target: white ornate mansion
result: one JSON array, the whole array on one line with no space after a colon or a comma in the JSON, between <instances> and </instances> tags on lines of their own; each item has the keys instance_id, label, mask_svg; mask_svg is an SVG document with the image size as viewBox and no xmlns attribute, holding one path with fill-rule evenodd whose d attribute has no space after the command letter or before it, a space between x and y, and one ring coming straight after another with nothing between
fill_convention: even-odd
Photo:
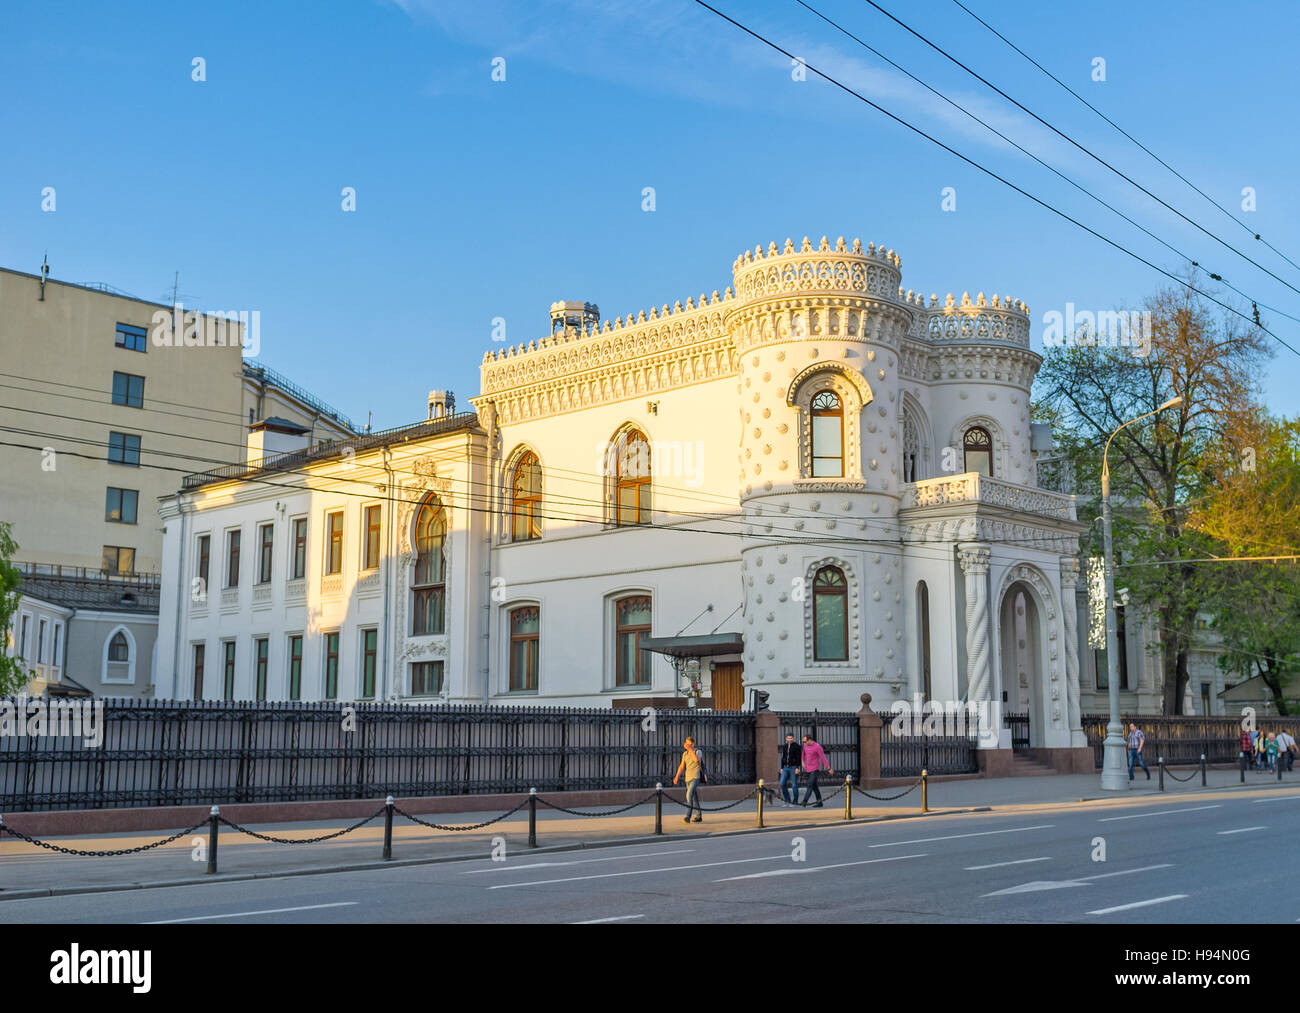
<instances>
[{"instance_id":1,"label":"white ornate mansion","mask_svg":"<svg viewBox=\"0 0 1300 1013\"><path fill-rule=\"evenodd\" d=\"M718 707L747 707L749 690L765 691L774 710L856 710L865 691L879 710L901 699L994 701L1030 714L1033 745L1052 751L1081 747L1079 610L1074 601L1079 525L1072 498L1035 487L1035 456L1047 434L1030 424L1028 392L1041 358L1030 349L1028 308L1010 298L925 298L901 287L900 259L874 244L806 241L744 252L733 264L732 288L603 322L591 304L558 303L545 338L485 355L472 412L456 414L446 394L433 393L426 422L308 449L292 426L270 418L252 428L248 465L187 478L183 490L165 502L164 602L158 643L159 696L282 700L359 699L628 706L694 693Z\"/></svg>"}]
</instances>

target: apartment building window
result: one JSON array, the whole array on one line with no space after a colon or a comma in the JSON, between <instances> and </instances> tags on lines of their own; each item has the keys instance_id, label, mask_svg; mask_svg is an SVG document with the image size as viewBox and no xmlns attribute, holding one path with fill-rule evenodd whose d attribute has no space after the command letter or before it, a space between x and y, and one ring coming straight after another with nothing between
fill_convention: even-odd
<instances>
[{"instance_id":1,"label":"apartment building window","mask_svg":"<svg viewBox=\"0 0 1300 1013\"><path fill-rule=\"evenodd\" d=\"M27 661L28 632L31 618L31 614L22 614L20 624L20 632L18 642L17 656Z\"/></svg>"},{"instance_id":2,"label":"apartment building window","mask_svg":"<svg viewBox=\"0 0 1300 1013\"><path fill-rule=\"evenodd\" d=\"M377 663L377 629L364 629L362 633L362 681L359 696L363 698L370 699L375 696Z\"/></svg>"},{"instance_id":3,"label":"apartment building window","mask_svg":"<svg viewBox=\"0 0 1300 1013\"><path fill-rule=\"evenodd\" d=\"M364 511L364 548L363 569L374 569L379 566L380 552L381 507L377 505L366 507Z\"/></svg>"},{"instance_id":4,"label":"apartment building window","mask_svg":"<svg viewBox=\"0 0 1300 1013\"><path fill-rule=\"evenodd\" d=\"M209 579L210 559L211 536L206 534L199 537L198 542L198 570L197 575L200 582L199 592L205 597Z\"/></svg>"},{"instance_id":5,"label":"apartment building window","mask_svg":"<svg viewBox=\"0 0 1300 1013\"><path fill-rule=\"evenodd\" d=\"M141 436L115 432L110 432L109 439L108 462L127 466L138 467L140 462Z\"/></svg>"},{"instance_id":6,"label":"apartment building window","mask_svg":"<svg viewBox=\"0 0 1300 1013\"><path fill-rule=\"evenodd\" d=\"M53 637L51 657L51 664L52 668L58 668L60 665L60 653L63 627L63 623L55 623L53 631Z\"/></svg>"},{"instance_id":7,"label":"apartment building window","mask_svg":"<svg viewBox=\"0 0 1300 1013\"><path fill-rule=\"evenodd\" d=\"M303 635L294 635L289 638L289 658L288 689L289 699L296 701L301 698L301 681L303 654Z\"/></svg>"},{"instance_id":8,"label":"apartment building window","mask_svg":"<svg viewBox=\"0 0 1300 1013\"><path fill-rule=\"evenodd\" d=\"M227 533L227 559L226 588L233 588L239 585L240 552L242 533L238 528Z\"/></svg>"},{"instance_id":9,"label":"apartment building window","mask_svg":"<svg viewBox=\"0 0 1300 1013\"><path fill-rule=\"evenodd\" d=\"M292 574L289 580L302 580L307 574L307 518L299 518L294 521L294 563L291 568Z\"/></svg>"},{"instance_id":10,"label":"apartment building window","mask_svg":"<svg viewBox=\"0 0 1300 1013\"><path fill-rule=\"evenodd\" d=\"M538 686L540 612L538 606L526 606L510 611L510 665L509 690L513 692L536 691Z\"/></svg>"},{"instance_id":11,"label":"apartment building window","mask_svg":"<svg viewBox=\"0 0 1300 1013\"><path fill-rule=\"evenodd\" d=\"M192 699L198 701L203 699L203 691L205 656L206 649L204 644L194 644L193 673L193 686Z\"/></svg>"},{"instance_id":12,"label":"apartment building window","mask_svg":"<svg viewBox=\"0 0 1300 1013\"><path fill-rule=\"evenodd\" d=\"M324 698L333 700L337 698L338 684L338 669L340 633L336 631L325 634Z\"/></svg>"},{"instance_id":13,"label":"apartment building window","mask_svg":"<svg viewBox=\"0 0 1300 1013\"><path fill-rule=\"evenodd\" d=\"M110 546L103 546L102 561L102 569L112 574L129 574L134 573L134 548L130 547Z\"/></svg>"},{"instance_id":14,"label":"apartment building window","mask_svg":"<svg viewBox=\"0 0 1300 1013\"><path fill-rule=\"evenodd\" d=\"M341 572L343 551L343 526L344 518L343 511L327 514L326 521L327 530L325 575L337 574Z\"/></svg>"},{"instance_id":15,"label":"apartment building window","mask_svg":"<svg viewBox=\"0 0 1300 1013\"><path fill-rule=\"evenodd\" d=\"M441 694L443 686L444 661L432 661L416 662L411 664L411 696L428 696Z\"/></svg>"},{"instance_id":16,"label":"apartment building window","mask_svg":"<svg viewBox=\"0 0 1300 1013\"><path fill-rule=\"evenodd\" d=\"M37 640L36 661L37 665L44 664L44 649L47 626L47 620L43 617L39 619L37 632L38 632Z\"/></svg>"},{"instance_id":17,"label":"apartment building window","mask_svg":"<svg viewBox=\"0 0 1300 1013\"><path fill-rule=\"evenodd\" d=\"M264 524L259 527L259 567L258 582L264 584L270 582L272 575L273 533L274 529L272 524Z\"/></svg>"},{"instance_id":18,"label":"apartment building window","mask_svg":"<svg viewBox=\"0 0 1300 1013\"><path fill-rule=\"evenodd\" d=\"M649 652L640 648L641 639L650 635L652 614L650 596L634 596L618 600L615 604L616 628L616 686L623 686L649 684L651 672L651 661Z\"/></svg>"},{"instance_id":19,"label":"apartment building window","mask_svg":"<svg viewBox=\"0 0 1300 1013\"><path fill-rule=\"evenodd\" d=\"M235 640L223 641L224 657L223 684L223 699L229 701L234 699L235 688L236 656L237 645Z\"/></svg>"},{"instance_id":20,"label":"apartment building window","mask_svg":"<svg viewBox=\"0 0 1300 1013\"><path fill-rule=\"evenodd\" d=\"M137 524L138 491L108 486L106 495L105 520L111 522L131 524Z\"/></svg>"},{"instance_id":21,"label":"apartment building window","mask_svg":"<svg viewBox=\"0 0 1300 1013\"><path fill-rule=\"evenodd\" d=\"M146 329L131 325L120 323L116 324L115 343L116 347L144 353L147 349Z\"/></svg>"},{"instance_id":22,"label":"apartment building window","mask_svg":"<svg viewBox=\"0 0 1300 1013\"><path fill-rule=\"evenodd\" d=\"M256 700L264 702L267 698L267 686L269 651L269 638L259 638L254 641L255 653Z\"/></svg>"},{"instance_id":23,"label":"apartment building window","mask_svg":"<svg viewBox=\"0 0 1300 1013\"><path fill-rule=\"evenodd\" d=\"M112 404L139 408L143 407L143 393L145 378L137 375L117 371L113 373Z\"/></svg>"}]
</instances>

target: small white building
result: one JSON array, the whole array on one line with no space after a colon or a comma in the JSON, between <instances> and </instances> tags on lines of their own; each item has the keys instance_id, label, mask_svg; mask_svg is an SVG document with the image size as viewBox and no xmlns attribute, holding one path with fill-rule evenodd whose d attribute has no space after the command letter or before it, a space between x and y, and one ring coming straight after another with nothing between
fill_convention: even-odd
<instances>
[{"instance_id":1,"label":"small white building","mask_svg":"<svg viewBox=\"0 0 1300 1013\"><path fill-rule=\"evenodd\" d=\"M749 250L732 264L732 288L603 322L591 303L556 303L549 335L485 355L473 411L455 415L449 395L434 391L425 422L312 448L292 433L274 432L278 455L188 478L179 494L164 500L164 596L159 629L159 696L236 699L372 699L599 706L661 701L691 690L650 638L697 637L702 695L719 707L744 707L750 691L765 691L774 710L856 710L865 691L879 710L898 700L972 701L1030 713L1030 740L1041 750L1080 748L1078 613L1073 606L1079 531L1072 497L1036 487L1028 392L1042 359L1030 349L1028 309L1010 297L926 299L901 287L901 262L892 250L824 240Z\"/></svg>"}]
</instances>

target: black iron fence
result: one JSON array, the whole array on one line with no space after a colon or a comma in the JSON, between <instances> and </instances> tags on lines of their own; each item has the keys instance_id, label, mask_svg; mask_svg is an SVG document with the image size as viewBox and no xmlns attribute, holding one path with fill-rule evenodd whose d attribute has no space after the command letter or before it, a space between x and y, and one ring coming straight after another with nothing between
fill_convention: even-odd
<instances>
[{"instance_id":1,"label":"black iron fence","mask_svg":"<svg viewBox=\"0 0 1300 1013\"><path fill-rule=\"evenodd\" d=\"M82 734L0 734L0 811L157 806L515 792L644 787L672 779L686 735L694 736L702 750L711 782L718 784L755 782L753 714L659 710L652 719L636 711L562 708L313 703L101 701L103 741L96 747Z\"/></svg>"},{"instance_id":2,"label":"black iron fence","mask_svg":"<svg viewBox=\"0 0 1300 1013\"><path fill-rule=\"evenodd\" d=\"M972 713L940 715L925 715L908 712L902 715L882 713L881 746L881 777L916 777L924 768L930 775L976 773L979 769L977 755L979 735L978 716Z\"/></svg>"},{"instance_id":3,"label":"black iron fence","mask_svg":"<svg viewBox=\"0 0 1300 1013\"><path fill-rule=\"evenodd\" d=\"M1203 753L1209 763L1234 763L1239 759L1242 719L1237 716L1171 716L1125 715L1122 719L1124 737L1127 741L1130 723L1136 723L1145 736L1143 757L1152 767L1162 755L1168 766L1196 765ZM1095 765L1099 770L1102 765L1108 715L1092 714L1082 716L1083 729L1094 752ZM1254 727L1266 733L1287 730L1295 737L1300 730L1300 719L1283 717L1255 717Z\"/></svg>"},{"instance_id":4,"label":"black iron fence","mask_svg":"<svg viewBox=\"0 0 1300 1013\"><path fill-rule=\"evenodd\" d=\"M1030 749L1030 717L1028 713L1004 713L1003 718L1003 726L1011 732L1011 742L1013 753L1028 753Z\"/></svg>"}]
</instances>

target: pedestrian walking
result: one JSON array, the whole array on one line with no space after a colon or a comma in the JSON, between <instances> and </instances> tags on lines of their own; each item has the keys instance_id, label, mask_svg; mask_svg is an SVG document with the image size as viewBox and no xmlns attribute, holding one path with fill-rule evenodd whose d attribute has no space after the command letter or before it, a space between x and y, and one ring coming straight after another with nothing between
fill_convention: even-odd
<instances>
[{"instance_id":1,"label":"pedestrian walking","mask_svg":"<svg viewBox=\"0 0 1300 1013\"><path fill-rule=\"evenodd\" d=\"M1266 748L1266 757L1269 771L1275 773L1277 769L1278 755L1278 746L1275 734L1271 732L1267 735L1265 746Z\"/></svg>"},{"instance_id":2,"label":"pedestrian walking","mask_svg":"<svg viewBox=\"0 0 1300 1013\"><path fill-rule=\"evenodd\" d=\"M834 774L820 745L810 735L804 734L801 755L802 766L808 777L807 789L801 805L807 806L812 795L816 794L817 800L814 807L822 807L823 803L821 794L817 783L817 774L822 768L832 775Z\"/></svg>"},{"instance_id":3,"label":"pedestrian walking","mask_svg":"<svg viewBox=\"0 0 1300 1013\"><path fill-rule=\"evenodd\" d=\"M1291 772L1297 750L1297 744L1295 739L1286 729L1277 734L1277 742L1279 753L1279 763L1284 763L1286 772Z\"/></svg>"},{"instance_id":4,"label":"pedestrian walking","mask_svg":"<svg viewBox=\"0 0 1300 1013\"><path fill-rule=\"evenodd\" d=\"M1254 733L1255 760L1255 765L1258 772L1262 773L1267 752L1265 733L1261 730Z\"/></svg>"},{"instance_id":5,"label":"pedestrian walking","mask_svg":"<svg viewBox=\"0 0 1300 1013\"><path fill-rule=\"evenodd\" d=\"M1145 740L1144 734L1135 723L1130 723L1130 729L1128 737L1128 743L1129 759L1128 764L1130 781L1135 780L1135 762L1141 764L1148 780L1152 777L1143 756Z\"/></svg>"},{"instance_id":6,"label":"pedestrian walking","mask_svg":"<svg viewBox=\"0 0 1300 1013\"><path fill-rule=\"evenodd\" d=\"M706 779L702 756L695 745L694 739L688 736L684 741L682 758L673 779L673 784L676 785L683 774L685 775L687 812L683 820L684 824L692 822L692 811L696 812L693 822L702 822L702 809L698 792L700 781Z\"/></svg>"},{"instance_id":7,"label":"pedestrian walking","mask_svg":"<svg viewBox=\"0 0 1300 1013\"><path fill-rule=\"evenodd\" d=\"M799 788L798 782L799 770L802 760L802 749L792 733L787 733L780 751L780 787L783 807L787 807L798 804Z\"/></svg>"},{"instance_id":8,"label":"pedestrian walking","mask_svg":"<svg viewBox=\"0 0 1300 1013\"><path fill-rule=\"evenodd\" d=\"M1241 767L1242 773L1249 767L1253 753L1253 744L1251 732L1243 728L1240 737Z\"/></svg>"}]
</instances>

